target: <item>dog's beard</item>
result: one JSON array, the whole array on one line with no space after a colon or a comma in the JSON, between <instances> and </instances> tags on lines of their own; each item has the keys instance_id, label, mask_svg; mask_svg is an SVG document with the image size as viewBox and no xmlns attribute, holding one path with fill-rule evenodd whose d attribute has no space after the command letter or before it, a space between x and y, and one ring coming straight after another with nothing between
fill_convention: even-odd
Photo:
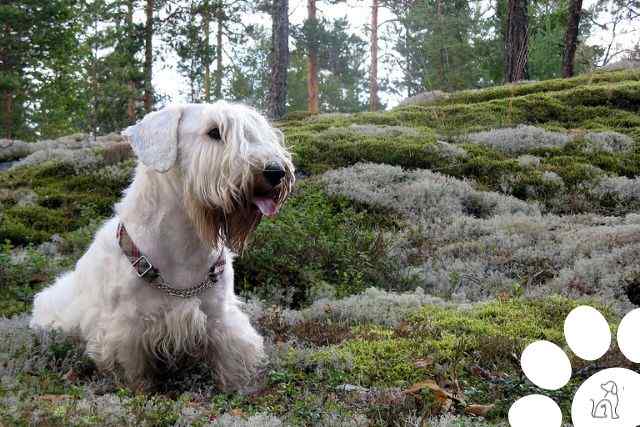
<instances>
[{"instance_id":1,"label":"dog's beard","mask_svg":"<svg viewBox=\"0 0 640 427\"><path fill-rule=\"evenodd\" d=\"M252 233L257 227L262 217L261 213L250 201L242 200L234 202L233 209L229 212L225 212L223 208L211 206L198 200L192 196L188 196L186 200L187 210L201 240L213 248L217 248L224 244L236 253L241 254L246 247Z\"/></svg>"},{"instance_id":2,"label":"dog's beard","mask_svg":"<svg viewBox=\"0 0 640 427\"><path fill-rule=\"evenodd\" d=\"M253 179L242 179L243 185L234 186L226 191L218 191L229 196L224 198L217 197L215 202L207 198L212 192L203 190L208 189L206 179L203 183L190 181L186 188L185 207L195 228L201 240L215 249L224 244L236 253L241 254L245 249L253 232L257 227L264 215L274 216L282 205L290 193L295 180L292 167L287 166L285 175L278 186L274 187L266 184L262 174L250 175ZM264 202L267 198L271 200L270 209L265 210Z\"/></svg>"}]
</instances>

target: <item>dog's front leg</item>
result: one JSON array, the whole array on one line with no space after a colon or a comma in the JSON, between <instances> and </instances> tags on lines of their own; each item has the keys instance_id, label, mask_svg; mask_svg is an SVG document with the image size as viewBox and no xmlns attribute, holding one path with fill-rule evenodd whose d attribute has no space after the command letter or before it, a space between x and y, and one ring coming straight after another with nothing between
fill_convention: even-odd
<instances>
[{"instance_id":1,"label":"dog's front leg","mask_svg":"<svg viewBox=\"0 0 640 427\"><path fill-rule=\"evenodd\" d=\"M129 387L134 390L148 389L154 385L153 374L154 374L149 355L145 348L142 338L142 325L131 318L113 316L105 322L106 326L97 330L93 336L89 336L87 342L87 352L96 363L99 370L106 371L112 371ZM119 377L124 373L124 378Z\"/></svg>"},{"instance_id":2,"label":"dog's front leg","mask_svg":"<svg viewBox=\"0 0 640 427\"><path fill-rule=\"evenodd\" d=\"M211 365L223 390L238 390L247 386L255 377L257 371L264 359L263 339L257 332L250 323L247 315L240 310L234 303L225 307L220 316L210 317L208 321L208 334L211 347L210 360Z\"/></svg>"}]
</instances>

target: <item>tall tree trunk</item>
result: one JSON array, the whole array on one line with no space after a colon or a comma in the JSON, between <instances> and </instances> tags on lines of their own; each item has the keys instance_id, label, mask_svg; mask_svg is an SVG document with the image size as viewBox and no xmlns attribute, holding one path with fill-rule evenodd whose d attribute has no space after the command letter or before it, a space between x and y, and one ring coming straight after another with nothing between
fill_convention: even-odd
<instances>
[{"instance_id":1,"label":"tall tree trunk","mask_svg":"<svg viewBox=\"0 0 640 427\"><path fill-rule=\"evenodd\" d=\"M0 112L1 118L2 132L1 136L8 139L12 139L14 132L14 101L13 99L15 88L11 86L5 87L2 93L2 104ZM0 72L9 74L15 71L15 61L10 56L12 51L4 47L0 49ZM11 22L7 21L2 23L2 30L5 35L12 33ZM5 5L4 1L0 4Z\"/></svg>"},{"instance_id":2,"label":"tall tree trunk","mask_svg":"<svg viewBox=\"0 0 640 427\"><path fill-rule=\"evenodd\" d=\"M128 124L134 124L136 121L135 94L135 82L132 76L133 71L128 71L129 79L127 83L128 90L127 111ZM127 3L127 19L126 17L128 43L127 50L130 53L132 49L134 36L133 17L133 0L129 0Z\"/></svg>"},{"instance_id":3,"label":"tall tree trunk","mask_svg":"<svg viewBox=\"0 0 640 427\"><path fill-rule=\"evenodd\" d=\"M204 2L202 9L202 16L205 48L204 61L204 101L209 104L211 99L210 92L211 87L210 76L210 56L209 52L210 36L210 6L208 0Z\"/></svg>"},{"instance_id":4,"label":"tall tree trunk","mask_svg":"<svg viewBox=\"0 0 640 427\"><path fill-rule=\"evenodd\" d=\"M564 40L564 47L562 69L563 78L572 77L574 73L575 55L577 47L577 43L583 0L571 0L569 5L567 27Z\"/></svg>"},{"instance_id":5,"label":"tall tree trunk","mask_svg":"<svg viewBox=\"0 0 640 427\"><path fill-rule=\"evenodd\" d=\"M288 43L289 31L288 6L288 0L273 0L272 19L271 77L268 105L268 113L271 118L276 119L282 118L286 112L287 90L287 72L289 64L289 47Z\"/></svg>"},{"instance_id":6,"label":"tall tree trunk","mask_svg":"<svg viewBox=\"0 0 640 427\"><path fill-rule=\"evenodd\" d=\"M223 67L223 49L224 11L222 3L220 2L217 8L217 24L216 57L216 65L215 86L214 90L216 99L222 99L222 89Z\"/></svg>"},{"instance_id":7,"label":"tall tree trunk","mask_svg":"<svg viewBox=\"0 0 640 427\"><path fill-rule=\"evenodd\" d=\"M92 34L93 38L91 49L91 66L90 70L91 80L90 86L91 90L91 108L89 120L90 120L90 128L94 138L96 138L98 130L97 127L98 97L98 82L97 73L98 51L97 35L99 30L98 27L98 18L95 11L91 14L93 30Z\"/></svg>"},{"instance_id":8,"label":"tall tree trunk","mask_svg":"<svg viewBox=\"0 0 640 427\"><path fill-rule=\"evenodd\" d=\"M13 91L10 89L4 89L2 96L2 123L4 130L3 138L11 139L13 135L13 109L14 105L13 98Z\"/></svg>"},{"instance_id":9,"label":"tall tree trunk","mask_svg":"<svg viewBox=\"0 0 640 427\"><path fill-rule=\"evenodd\" d=\"M319 104L318 71L317 66L318 62L318 58L317 21L317 17L316 0L308 0L307 4L308 16L307 21L312 25L313 31L307 36L310 37L308 49L307 86L308 98L308 111L313 114L319 114Z\"/></svg>"},{"instance_id":10,"label":"tall tree trunk","mask_svg":"<svg viewBox=\"0 0 640 427\"><path fill-rule=\"evenodd\" d=\"M528 60L528 0L509 0L507 14L507 27L505 43L505 82L512 82L525 80Z\"/></svg>"},{"instance_id":11,"label":"tall tree trunk","mask_svg":"<svg viewBox=\"0 0 640 427\"><path fill-rule=\"evenodd\" d=\"M372 0L371 27L370 54L371 54L370 77L370 88L369 107L370 111L376 111L379 109L378 86L378 22L379 0Z\"/></svg>"},{"instance_id":12,"label":"tall tree trunk","mask_svg":"<svg viewBox=\"0 0 640 427\"><path fill-rule=\"evenodd\" d=\"M146 12L145 41L144 79L144 104L145 112L151 112L153 105L152 66L153 68L153 45L152 45L154 30L153 21L153 17L155 6L155 0L147 0L145 13Z\"/></svg>"},{"instance_id":13,"label":"tall tree trunk","mask_svg":"<svg viewBox=\"0 0 640 427\"><path fill-rule=\"evenodd\" d=\"M436 11L438 26L440 48L439 51L439 60L438 69L441 87L448 89L447 79L448 59L448 51L445 43L446 37L444 33L445 32L444 23L444 7L443 0L437 0L436 7Z\"/></svg>"},{"instance_id":14,"label":"tall tree trunk","mask_svg":"<svg viewBox=\"0 0 640 427\"><path fill-rule=\"evenodd\" d=\"M403 39L406 62L406 65L403 71L404 86L405 84L407 91L407 97L415 95L414 90L414 83L412 77L412 59L409 47L410 35L410 28L408 22L404 19L403 25L404 31L404 35Z\"/></svg>"}]
</instances>

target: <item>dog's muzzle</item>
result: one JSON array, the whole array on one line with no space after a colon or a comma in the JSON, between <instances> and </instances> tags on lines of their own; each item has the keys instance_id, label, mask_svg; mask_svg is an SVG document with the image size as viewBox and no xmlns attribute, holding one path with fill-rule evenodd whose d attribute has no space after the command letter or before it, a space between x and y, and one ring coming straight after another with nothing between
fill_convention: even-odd
<instances>
[{"instance_id":1,"label":"dog's muzzle","mask_svg":"<svg viewBox=\"0 0 640 427\"><path fill-rule=\"evenodd\" d=\"M266 188L260 189L258 193L254 195L252 202L257 207L261 214L270 217L275 216L278 212L281 201L281 193L284 189L281 187L289 185L285 178L287 173L282 166L275 162L271 162L266 164L262 172L261 180ZM285 193L288 193L288 188Z\"/></svg>"}]
</instances>

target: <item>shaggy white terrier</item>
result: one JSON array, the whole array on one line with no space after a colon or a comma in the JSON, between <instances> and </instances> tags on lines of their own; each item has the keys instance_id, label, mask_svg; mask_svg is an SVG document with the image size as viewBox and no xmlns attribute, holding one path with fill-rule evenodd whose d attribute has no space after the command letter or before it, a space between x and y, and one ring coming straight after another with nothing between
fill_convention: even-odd
<instances>
[{"instance_id":1,"label":"shaggy white terrier","mask_svg":"<svg viewBox=\"0 0 640 427\"><path fill-rule=\"evenodd\" d=\"M274 216L289 193L294 180L292 160L284 146L282 133L275 129L256 111L241 105L219 102L211 105L186 105L172 106L148 115L139 123L123 131L139 160L134 179L115 209L116 215L101 227L87 251L76 264L75 270L63 275L35 297L31 327L55 328L80 337L87 343L87 352L101 369L122 368L130 384L138 387L152 384L155 376L168 368L175 368L186 362L202 358L209 363L223 389L238 389L248 384L263 357L263 341L240 308L233 287L232 252L241 252L263 215ZM139 252L126 253L119 236L120 224L125 227L127 236ZM159 276L139 277L151 265ZM212 266L225 269L221 274L212 273Z\"/></svg>"}]
</instances>

